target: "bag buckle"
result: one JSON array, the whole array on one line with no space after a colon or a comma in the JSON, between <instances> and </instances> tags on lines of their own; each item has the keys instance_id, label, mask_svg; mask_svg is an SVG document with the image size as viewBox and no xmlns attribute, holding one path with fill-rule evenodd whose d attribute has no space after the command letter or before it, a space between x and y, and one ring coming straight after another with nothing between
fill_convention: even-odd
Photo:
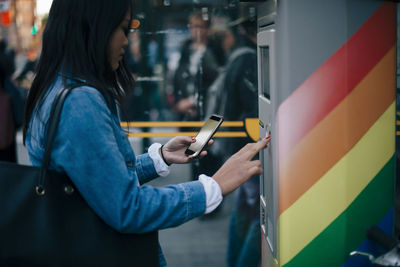
<instances>
[{"instance_id":1,"label":"bag buckle","mask_svg":"<svg viewBox=\"0 0 400 267\"><path fill-rule=\"evenodd\" d=\"M44 196L46 192L44 187L41 185L37 185L39 186L35 186L35 191L38 196Z\"/></svg>"}]
</instances>

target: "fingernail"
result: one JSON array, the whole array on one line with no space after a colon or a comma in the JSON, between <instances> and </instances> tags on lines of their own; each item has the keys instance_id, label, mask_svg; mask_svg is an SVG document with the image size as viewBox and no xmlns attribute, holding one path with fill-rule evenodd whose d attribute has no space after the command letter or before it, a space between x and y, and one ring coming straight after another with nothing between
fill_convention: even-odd
<instances>
[{"instance_id":1,"label":"fingernail","mask_svg":"<svg viewBox=\"0 0 400 267\"><path fill-rule=\"evenodd\" d=\"M197 139L193 138L192 137L192 141L195 141Z\"/></svg>"}]
</instances>

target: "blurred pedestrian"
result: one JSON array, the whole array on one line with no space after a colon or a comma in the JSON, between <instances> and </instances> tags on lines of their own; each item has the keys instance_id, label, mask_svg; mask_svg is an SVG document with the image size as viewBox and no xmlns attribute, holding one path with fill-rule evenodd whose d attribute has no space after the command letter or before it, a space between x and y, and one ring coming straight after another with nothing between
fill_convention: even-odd
<instances>
[{"instance_id":1,"label":"blurred pedestrian","mask_svg":"<svg viewBox=\"0 0 400 267\"><path fill-rule=\"evenodd\" d=\"M4 88L4 82L6 75L5 71L0 61L0 161L16 162L15 132L15 124L13 116L12 103L11 95L6 92Z\"/></svg>"},{"instance_id":2,"label":"blurred pedestrian","mask_svg":"<svg viewBox=\"0 0 400 267\"><path fill-rule=\"evenodd\" d=\"M208 40L211 22L209 16L205 17L201 11L197 11L190 15L188 25L191 38L185 41L181 49L181 54L178 66L175 72L174 82L173 83L174 87L175 109L178 115L178 119L183 120L198 120L204 117L203 106L207 93L207 89L214 80L218 74L218 70L219 66L212 49L210 49Z\"/></svg>"},{"instance_id":3,"label":"blurred pedestrian","mask_svg":"<svg viewBox=\"0 0 400 267\"><path fill-rule=\"evenodd\" d=\"M227 35L228 40L224 40L227 47L235 43L230 54L231 60L227 70L223 93L226 94L225 98L219 103L223 109L222 113L227 120L238 121L243 121L247 118L258 118L257 71L256 34L257 30L255 18L240 21L238 26L234 28L233 35ZM228 267L258 267L261 261L261 254L259 204L259 176L254 176L235 191L235 204L232 212L229 232L228 249L227 257L228 257ZM228 153L233 153L240 149L241 146L250 141L250 138L239 138L232 141L225 141L223 149ZM234 42L231 39L233 36Z\"/></svg>"},{"instance_id":4,"label":"blurred pedestrian","mask_svg":"<svg viewBox=\"0 0 400 267\"><path fill-rule=\"evenodd\" d=\"M42 16L40 27L37 32L33 37L29 45L29 49L26 53L26 60L21 70L14 79L15 84L21 88L28 90L32 83L37 63L40 56L42 43L41 43L42 35L47 22L48 16Z\"/></svg>"},{"instance_id":5,"label":"blurred pedestrian","mask_svg":"<svg viewBox=\"0 0 400 267\"><path fill-rule=\"evenodd\" d=\"M16 145L16 131L23 125L24 94L16 87L11 79L11 76L15 69L14 54L13 50L7 47L7 43L5 39L1 39L0 42L0 161L17 162Z\"/></svg>"},{"instance_id":6,"label":"blurred pedestrian","mask_svg":"<svg viewBox=\"0 0 400 267\"><path fill-rule=\"evenodd\" d=\"M173 84L175 105L174 108L178 116L178 120L193 121L200 121L205 120L204 115L204 106L208 88L218 75L219 67L218 59L214 52L216 52L214 42L210 42L209 38L211 23L211 17L200 10L192 13L189 17L189 24L190 38L185 41L181 49L181 54L178 67L175 72ZM195 162L192 166L192 180L197 178L200 173L204 173L211 175L215 172L222 163L219 159L209 154L208 157ZM196 131L197 128L184 127L180 131Z\"/></svg>"},{"instance_id":7,"label":"blurred pedestrian","mask_svg":"<svg viewBox=\"0 0 400 267\"><path fill-rule=\"evenodd\" d=\"M225 33L222 44L228 56L226 65L210 88L206 108L206 114L217 113L223 115L227 121L243 121L247 118L258 118L257 71L256 34L257 29L255 19L240 18L230 24ZM259 176L254 176L235 191L235 202L231 217L228 242L227 261L229 267L246 267L259 266L261 253L260 240L259 207ZM246 143L250 141L250 138L237 138L232 140L226 138L221 140L211 148L210 152L224 159L238 150Z\"/></svg>"}]
</instances>

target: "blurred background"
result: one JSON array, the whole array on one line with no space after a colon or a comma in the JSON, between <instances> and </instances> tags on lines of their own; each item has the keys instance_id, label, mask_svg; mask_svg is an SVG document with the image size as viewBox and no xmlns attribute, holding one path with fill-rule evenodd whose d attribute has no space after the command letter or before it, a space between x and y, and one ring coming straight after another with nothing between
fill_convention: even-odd
<instances>
[{"instance_id":1,"label":"blurred background","mask_svg":"<svg viewBox=\"0 0 400 267\"><path fill-rule=\"evenodd\" d=\"M204 104L207 89L221 72L234 45L232 32L234 27L246 20L256 21L256 11L254 5L233 0L137 0L132 29L129 35L129 45L126 50L126 60L137 82L131 94L127 95L122 106L122 121L135 122L126 128L130 134L130 140L136 154L146 152L149 145L155 142L165 143L177 133L198 131L198 127L184 127L173 124L177 121L203 121L206 117ZM23 116L23 101L27 94L34 76L36 62L40 56L42 35L52 0L0 0L0 40L1 58L6 64L8 86L22 98L14 112ZM223 204L214 213L191 221L179 227L160 231L160 241L169 266L226 266L229 224L233 203L234 193L225 198ZM195 179L200 170L211 175L220 164L220 160L213 159L213 165L200 166L199 162L189 165L172 166L170 175L152 182L153 186L158 186L189 181ZM30 164L26 150L22 143L22 134L21 125L17 125L15 145L17 162L28 165ZM134 124L136 122L173 122L167 127L161 127L156 124Z\"/></svg>"}]
</instances>

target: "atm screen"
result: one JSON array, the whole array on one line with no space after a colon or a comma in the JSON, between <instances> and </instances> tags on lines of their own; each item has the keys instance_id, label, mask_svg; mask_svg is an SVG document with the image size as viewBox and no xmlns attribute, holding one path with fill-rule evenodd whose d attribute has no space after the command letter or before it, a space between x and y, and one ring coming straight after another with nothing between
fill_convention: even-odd
<instances>
[{"instance_id":1,"label":"atm screen","mask_svg":"<svg viewBox=\"0 0 400 267\"><path fill-rule=\"evenodd\" d=\"M270 64L269 51L269 47L267 46L262 46L264 47L260 47L261 57L261 79L262 85L261 83L262 88L262 92L263 96L270 100Z\"/></svg>"}]
</instances>

